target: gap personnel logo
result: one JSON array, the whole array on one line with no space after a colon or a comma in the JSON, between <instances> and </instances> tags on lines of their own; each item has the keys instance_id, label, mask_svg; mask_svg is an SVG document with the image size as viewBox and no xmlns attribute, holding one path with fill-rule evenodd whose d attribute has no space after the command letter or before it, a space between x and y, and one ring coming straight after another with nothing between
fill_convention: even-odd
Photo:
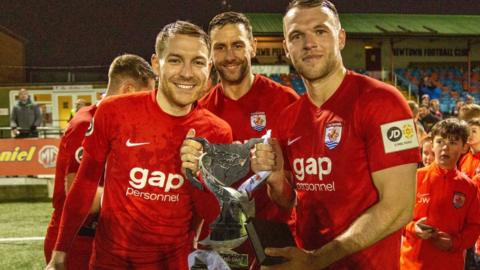
<instances>
[{"instance_id":1,"label":"gap personnel logo","mask_svg":"<svg viewBox=\"0 0 480 270\"><path fill-rule=\"evenodd\" d=\"M181 175L169 173L167 174L161 171L151 171L139 167L135 167L130 170L130 179L129 183L133 188L140 189L144 188L148 185L157 187L165 190L166 193L172 190L178 189L182 187L184 183L184 179Z\"/></svg>"},{"instance_id":2,"label":"gap personnel logo","mask_svg":"<svg viewBox=\"0 0 480 270\"><path fill-rule=\"evenodd\" d=\"M293 162L293 167L295 174L296 178L300 181L304 180L306 175L317 176L319 180L323 180L325 176L329 175L332 170L332 162L330 158L326 157L319 157L317 158L310 157L306 158L295 158Z\"/></svg>"},{"instance_id":3,"label":"gap personnel logo","mask_svg":"<svg viewBox=\"0 0 480 270\"><path fill-rule=\"evenodd\" d=\"M89 136L92 135L92 134L94 130L94 118L92 118L90 122L90 124L86 132L85 136Z\"/></svg>"},{"instance_id":4,"label":"gap personnel logo","mask_svg":"<svg viewBox=\"0 0 480 270\"><path fill-rule=\"evenodd\" d=\"M75 153L75 159L78 163L82 163L81 162L83 155L84 150L82 146L78 148Z\"/></svg>"},{"instance_id":5,"label":"gap personnel logo","mask_svg":"<svg viewBox=\"0 0 480 270\"><path fill-rule=\"evenodd\" d=\"M384 146L385 153L390 153L399 151L404 150L416 148L419 146L414 123L412 118L411 119L403 120L387 123L380 126L382 138Z\"/></svg>"},{"instance_id":6,"label":"gap personnel logo","mask_svg":"<svg viewBox=\"0 0 480 270\"><path fill-rule=\"evenodd\" d=\"M263 130L266 126L266 116L265 112L253 112L255 113L251 113L250 122L252 128L258 132Z\"/></svg>"},{"instance_id":7,"label":"gap personnel logo","mask_svg":"<svg viewBox=\"0 0 480 270\"><path fill-rule=\"evenodd\" d=\"M342 133L342 123L336 122L332 123L328 123L325 130L325 144L329 150L331 150L335 148L340 142L341 137Z\"/></svg>"},{"instance_id":8,"label":"gap personnel logo","mask_svg":"<svg viewBox=\"0 0 480 270\"><path fill-rule=\"evenodd\" d=\"M454 192L454 194L452 202L454 207L458 209L462 207L463 207L464 203L465 203L466 197L464 193L458 192Z\"/></svg>"},{"instance_id":9,"label":"gap personnel logo","mask_svg":"<svg viewBox=\"0 0 480 270\"><path fill-rule=\"evenodd\" d=\"M56 146L50 145L46 145L40 149L38 156L38 161L43 167L47 168L51 168L55 167L56 163L57 153L58 155L58 149Z\"/></svg>"}]
</instances>

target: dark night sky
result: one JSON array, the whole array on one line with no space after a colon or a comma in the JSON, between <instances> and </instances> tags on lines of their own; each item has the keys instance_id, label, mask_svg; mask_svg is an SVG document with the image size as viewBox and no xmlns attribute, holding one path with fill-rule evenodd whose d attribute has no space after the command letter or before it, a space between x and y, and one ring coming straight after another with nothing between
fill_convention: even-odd
<instances>
[{"instance_id":1,"label":"dark night sky","mask_svg":"<svg viewBox=\"0 0 480 270\"><path fill-rule=\"evenodd\" d=\"M27 65L34 66L108 65L115 56L125 52L138 54L148 59L153 51L155 36L163 25L178 19L188 20L205 27L212 16L227 9L220 0L172 0L168 1L154 0L149 1L105 0L64 1L30 0L0 0L0 25L6 27L27 40ZM335 3L340 13L364 13L368 12L391 13L452 14L480 14L480 0L341 0L336 0ZM243 12L283 12L289 0L226 0L231 6L231 10Z\"/></svg>"}]
</instances>

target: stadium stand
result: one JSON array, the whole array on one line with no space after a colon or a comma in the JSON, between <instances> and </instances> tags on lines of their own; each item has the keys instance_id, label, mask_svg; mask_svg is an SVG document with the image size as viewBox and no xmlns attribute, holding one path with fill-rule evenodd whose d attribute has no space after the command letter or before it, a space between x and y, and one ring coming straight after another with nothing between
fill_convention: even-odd
<instances>
[{"instance_id":1,"label":"stadium stand","mask_svg":"<svg viewBox=\"0 0 480 270\"><path fill-rule=\"evenodd\" d=\"M427 93L431 99L439 99L440 103L440 111L443 113L450 113L455 107L457 101L466 101L472 96L475 100L477 104L480 99L480 67L478 66L472 69L469 81L468 72L462 67L449 66L447 67L420 67L398 68L394 71L399 85L411 89L414 94L421 96Z\"/></svg>"}]
</instances>

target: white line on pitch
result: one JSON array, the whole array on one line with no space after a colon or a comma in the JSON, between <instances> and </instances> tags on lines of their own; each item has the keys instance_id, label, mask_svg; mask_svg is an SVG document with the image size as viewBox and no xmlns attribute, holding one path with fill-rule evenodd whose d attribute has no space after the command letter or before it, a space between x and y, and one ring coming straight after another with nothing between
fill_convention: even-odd
<instances>
[{"instance_id":1,"label":"white line on pitch","mask_svg":"<svg viewBox=\"0 0 480 270\"><path fill-rule=\"evenodd\" d=\"M15 238L0 238L0 242L9 242L26 241L36 241L43 240L46 238L44 237L17 237Z\"/></svg>"}]
</instances>

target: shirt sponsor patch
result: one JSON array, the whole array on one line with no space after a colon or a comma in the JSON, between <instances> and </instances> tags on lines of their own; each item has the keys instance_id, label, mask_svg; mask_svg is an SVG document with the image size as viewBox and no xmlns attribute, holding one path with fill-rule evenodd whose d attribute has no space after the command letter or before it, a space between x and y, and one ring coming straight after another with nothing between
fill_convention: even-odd
<instances>
[{"instance_id":1,"label":"shirt sponsor patch","mask_svg":"<svg viewBox=\"0 0 480 270\"><path fill-rule=\"evenodd\" d=\"M329 150L331 150L337 146L340 142L341 137L342 133L342 123L338 122L334 122L332 123L328 123L325 129L325 144Z\"/></svg>"},{"instance_id":2,"label":"shirt sponsor patch","mask_svg":"<svg viewBox=\"0 0 480 270\"><path fill-rule=\"evenodd\" d=\"M413 119L407 119L384 124L381 127L382 138L384 145L385 153L390 153L419 147L418 141L414 124Z\"/></svg>"},{"instance_id":3,"label":"shirt sponsor patch","mask_svg":"<svg viewBox=\"0 0 480 270\"><path fill-rule=\"evenodd\" d=\"M251 113L250 122L252 128L257 131L262 131L266 126L266 116L265 112L253 112L255 113Z\"/></svg>"}]
</instances>

